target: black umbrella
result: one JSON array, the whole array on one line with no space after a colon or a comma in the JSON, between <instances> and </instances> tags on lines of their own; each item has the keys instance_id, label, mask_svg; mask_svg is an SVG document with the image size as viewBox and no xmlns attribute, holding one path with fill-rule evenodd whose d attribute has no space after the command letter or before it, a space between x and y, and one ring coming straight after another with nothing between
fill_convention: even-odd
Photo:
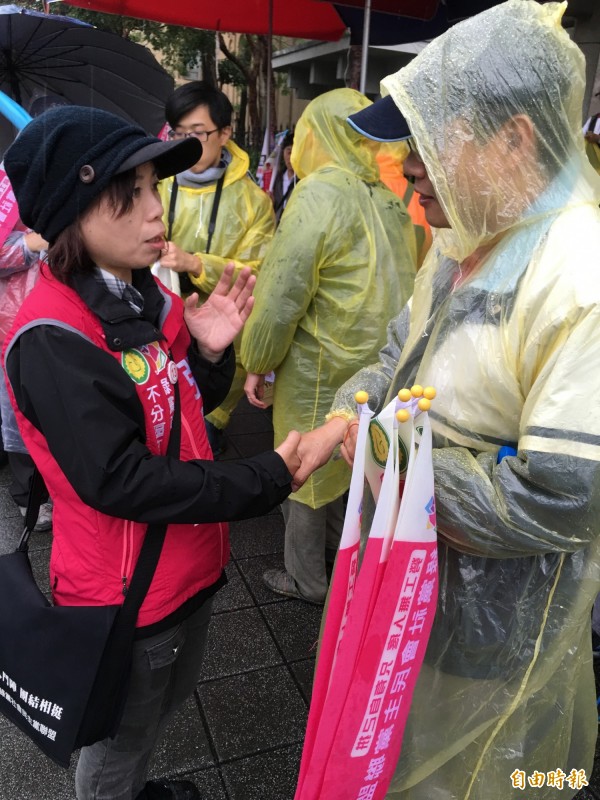
<instances>
[{"instance_id":1,"label":"black umbrella","mask_svg":"<svg viewBox=\"0 0 600 800\"><path fill-rule=\"evenodd\" d=\"M164 124L164 104L173 87L173 80L145 47L72 18L27 10L14 5L0 6L0 90L11 97L28 112L37 97L49 94L54 95L69 103L100 108L117 114L140 125L150 133L157 134Z\"/></svg>"}]
</instances>

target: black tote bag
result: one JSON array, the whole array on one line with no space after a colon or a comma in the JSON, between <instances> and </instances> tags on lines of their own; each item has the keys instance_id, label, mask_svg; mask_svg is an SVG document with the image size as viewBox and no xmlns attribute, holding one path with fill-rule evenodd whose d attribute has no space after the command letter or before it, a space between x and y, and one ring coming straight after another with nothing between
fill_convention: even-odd
<instances>
[{"instance_id":1,"label":"black tote bag","mask_svg":"<svg viewBox=\"0 0 600 800\"><path fill-rule=\"evenodd\" d=\"M28 551L28 538L37 518L42 492L41 476L36 472L26 515L25 532L16 552L0 557L0 712L32 739L43 752L62 767L68 768L73 750L113 735L117 730L126 696L132 649L138 612L152 580L166 534L166 525L152 525L148 527L124 603L110 606L53 606L38 587L32 572ZM175 410L167 454L178 458L180 439L179 389L175 383Z\"/></svg>"},{"instance_id":2,"label":"black tote bag","mask_svg":"<svg viewBox=\"0 0 600 800\"><path fill-rule=\"evenodd\" d=\"M0 558L0 711L35 742L46 755L65 768L69 766L70 756L75 748L82 720L108 639L120 606L88 607L53 607L35 583L27 551L23 549Z\"/></svg>"}]
</instances>

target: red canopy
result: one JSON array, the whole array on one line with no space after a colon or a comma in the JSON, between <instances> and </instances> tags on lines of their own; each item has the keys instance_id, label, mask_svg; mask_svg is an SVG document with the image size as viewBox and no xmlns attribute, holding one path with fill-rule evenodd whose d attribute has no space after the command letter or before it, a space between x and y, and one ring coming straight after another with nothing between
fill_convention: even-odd
<instances>
[{"instance_id":1,"label":"red canopy","mask_svg":"<svg viewBox=\"0 0 600 800\"><path fill-rule=\"evenodd\" d=\"M69 4L92 10L202 29L244 33L269 34L269 0L69 0ZM339 40L346 27L332 5L318 0L273 0L273 34L310 39L329 40Z\"/></svg>"},{"instance_id":2,"label":"red canopy","mask_svg":"<svg viewBox=\"0 0 600 800\"><path fill-rule=\"evenodd\" d=\"M411 18L423 20L429 20L433 18L438 10L439 0L372 0L371 7L373 12L380 12L389 13ZM319 0L322 2L334 2L338 5L362 8L365 6L365 0Z\"/></svg>"}]
</instances>

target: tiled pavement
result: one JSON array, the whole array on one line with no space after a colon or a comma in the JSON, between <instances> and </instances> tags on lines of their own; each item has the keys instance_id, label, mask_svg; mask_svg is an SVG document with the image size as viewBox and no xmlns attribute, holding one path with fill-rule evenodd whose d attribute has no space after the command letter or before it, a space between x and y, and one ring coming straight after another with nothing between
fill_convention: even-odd
<instances>
[{"instance_id":1,"label":"tiled pavement","mask_svg":"<svg viewBox=\"0 0 600 800\"><path fill-rule=\"evenodd\" d=\"M283 564L283 521L278 510L268 516L231 524L232 559L227 569L229 584L217 595L209 642L201 679L194 697L182 708L157 749L150 776L187 777L195 782L205 800L292 800L303 739L321 609L293 600L279 599L264 587L260 578L265 569ZM29 740L0 717L0 800L74 800L74 765L66 772L40 754ZM257 411L242 403L234 416L228 432L228 448L222 458L226 460L259 452L272 447L272 431L269 414ZM8 469L0 469L0 554L14 549L21 531L21 518L8 493ZM47 586L46 567L50 544L50 534L37 534L32 537L31 558L41 586ZM600 758L591 785L577 796L577 800L600 800Z\"/></svg>"}]
</instances>

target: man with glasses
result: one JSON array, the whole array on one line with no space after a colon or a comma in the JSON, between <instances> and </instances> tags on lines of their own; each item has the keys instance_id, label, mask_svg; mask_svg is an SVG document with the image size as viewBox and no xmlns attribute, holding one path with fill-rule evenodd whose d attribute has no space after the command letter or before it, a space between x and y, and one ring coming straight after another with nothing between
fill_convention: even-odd
<instances>
[{"instance_id":1,"label":"man with glasses","mask_svg":"<svg viewBox=\"0 0 600 800\"><path fill-rule=\"evenodd\" d=\"M234 262L237 272L244 266L250 267L255 274L259 270L266 246L274 235L275 223L271 201L248 174L249 156L231 140L232 105L224 93L206 82L194 81L178 88L166 103L165 113L170 129L170 138L179 140L194 135L202 144L203 152L199 161L190 169L161 183L160 188L167 231L168 251L161 259L161 265L179 273L183 292L198 291L201 304L216 286L224 268L230 262ZM245 374L238 362L232 387L224 403L207 417L207 429L215 456L223 450L223 430L228 424L230 415L243 393Z\"/></svg>"}]
</instances>

